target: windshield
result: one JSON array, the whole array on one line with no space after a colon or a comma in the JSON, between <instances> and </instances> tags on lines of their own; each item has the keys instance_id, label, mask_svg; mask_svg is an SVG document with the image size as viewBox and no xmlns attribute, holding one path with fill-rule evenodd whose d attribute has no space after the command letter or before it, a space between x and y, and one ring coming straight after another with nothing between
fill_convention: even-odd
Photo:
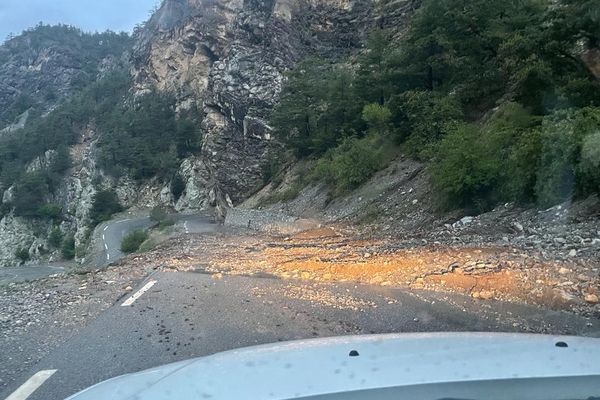
<instances>
[{"instance_id":1,"label":"windshield","mask_svg":"<svg viewBox=\"0 0 600 400\"><path fill-rule=\"evenodd\" d=\"M183 0L2 0L0 7L0 397L8 400L110 398L331 398L350 393L370 397L456 398L599 399L598 385L579 390L571 378L596 379L600 373L592 355L600 343L600 255L600 4L595 0ZM328 355L338 341L385 334L405 335L373 339L397 349L368 352L350 345ZM270 345L275 359L260 359L263 347L242 360L211 358L259 345ZM520 380L554 379L556 389L530 393ZM505 391L492 396L491 386L469 393L478 381L494 382ZM301 347L314 364L288 360ZM194 374L176 372L180 362L192 363ZM422 392L401 392L424 384Z\"/></svg>"}]
</instances>

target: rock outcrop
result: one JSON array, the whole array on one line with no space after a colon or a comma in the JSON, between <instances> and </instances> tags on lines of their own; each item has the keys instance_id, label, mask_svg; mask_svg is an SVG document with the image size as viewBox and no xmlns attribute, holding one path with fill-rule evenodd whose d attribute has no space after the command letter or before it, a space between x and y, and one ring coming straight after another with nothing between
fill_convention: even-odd
<instances>
[{"instance_id":1,"label":"rock outcrop","mask_svg":"<svg viewBox=\"0 0 600 400\"><path fill-rule=\"evenodd\" d=\"M261 167L272 139L271 130L268 124L269 115L280 93L285 71L307 56L321 56L333 59L359 50L367 33L376 23L399 27L413 5L412 1L396 2L395 13L382 18L371 0L247 0L167 0L138 35L132 58L135 89L139 94L154 89L172 92L176 95L181 109L197 106L202 112L203 147L200 154L183 162L181 173L188 183L186 191L176 206L180 209L191 208L226 207L229 202L238 203L261 186Z\"/></svg>"},{"instance_id":2,"label":"rock outcrop","mask_svg":"<svg viewBox=\"0 0 600 400\"><path fill-rule=\"evenodd\" d=\"M226 210L241 202L263 185L261 171L273 141L271 128L268 123L271 111L278 100L286 72L304 58L314 56L337 60L359 52L369 31L376 26L391 27L400 31L418 0L219 0L167 0L136 34L133 41L121 35L105 34L111 42L109 47L72 28L40 26L0 46L0 116L12 107L21 95L35 96L37 110L49 110L79 85L92 82L117 66L130 65L133 79L133 94L138 95L156 90L173 94L177 100L177 111L196 109L201 113L199 121L203 137L201 150L183 161L178 171L186 185L182 197L174 199L167 183L154 180L139 182L126 178L113 179L96 166L96 142L103 132L97 132L92 117L88 126L81 127L77 144L70 149L73 163L51 201L60 205L67 212L61 228L64 232L75 232L77 246L84 243L89 235L88 218L93 197L98 189L110 187L115 189L123 205L143 208L161 204L173 206L178 210L213 209L223 218ZM0 266L15 262L13 249L24 246L47 249L45 238L52 226L42 227L8 214L0 230L0 245L10 249L0 253ZM18 135L28 119L26 108L12 111L0 126L0 133ZM31 247L34 258L39 253Z\"/></svg>"}]
</instances>

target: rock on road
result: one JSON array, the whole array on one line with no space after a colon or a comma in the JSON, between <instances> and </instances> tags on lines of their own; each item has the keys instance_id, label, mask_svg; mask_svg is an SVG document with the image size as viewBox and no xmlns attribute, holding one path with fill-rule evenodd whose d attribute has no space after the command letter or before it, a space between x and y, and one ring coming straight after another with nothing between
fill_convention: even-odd
<instances>
[{"instance_id":1,"label":"rock on road","mask_svg":"<svg viewBox=\"0 0 600 400\"><path fill-rule=\"evenodd\" d=\"M147 278L125 296L115 300L114 305L71 335L65 332L65 340L34 365L8 382L0 398L5 398L33 376L43 371L56 371L27 400L62 399L86 387L115 376L173 362L240 347L295 339L356 334L427 331L516 331L600 335L600 323L565 313L546 311L533 307L497 302L482 302L466 297L436 293L348 284L319 284L277 279L269 276L225 276L221 278L198 272L157 272Z\"/></svg>"}]
</instances>

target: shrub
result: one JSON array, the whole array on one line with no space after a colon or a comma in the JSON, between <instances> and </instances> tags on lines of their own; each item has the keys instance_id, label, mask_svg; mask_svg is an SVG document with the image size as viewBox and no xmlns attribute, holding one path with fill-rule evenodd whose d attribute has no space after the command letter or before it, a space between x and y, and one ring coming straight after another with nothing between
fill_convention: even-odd
<instances>
[{"instance_id":1,"label":"shrub","mask_svg":"<svg viewBox=\"0 0 600 400\"><path fill-rule=\"evenodd\" d=\"M14 211L16 216L36 218L39 217L39 211L45 204L45 198L48 193L48 188L46 180L43 174L38 172L24 174L18 182L16 182L13 199Z\"/></svg>"},{"instance_id":2,"label":"shrub","mask_svg":"<svg viewBox=\"0 0 600 400\"><path fill-rule=\"evenodd\" d=\"M160 206L156 206L151 210L150 215L150 220L154 222L160 223L164 221L168 218L168 215L165 209Z\"/></svg>"},{"instance_id":3,"label":"shrub","mask_svg":"<svg viewBox=\"0 0 600 400\"><path fill-rule=\"evenodd\" d=\"M90 211L90 218L93 226L105 221L110 220L113 214L123 211L123 208L119 202L117 195L113 190L103 190L96 193L93 199L92 207Z\"/></svg>"},{"instance_id":4,"label":"shrub","mask_svg":"<svg viewBox=\"0 0 600 400\"><path fill-rule=\"evenodd\" d=\"M391 117L391 113L389 109L385 106L376 103L372 103L364 106L362 113L362 118L367 124L372 132L382 135L386 134L389 128L389 124Z\"/></svg>"},{"instance_id":5,"label":"shrub","mask_svg":"<svg viewBox=\"0 0 600 400\"><path fill-rule=\"evenodd\" d=\"M171 218L167 218L159 223L157 228L162 231L171 226L175 225L175 220Z\"/></svg>"},{"instance_id":6,"label":"shrub","mask_svg":"<svg viewBox=\"0 0 600 400\"><path fill-rule=\"evenodd\" d=\"M353 138L349 138L343 141L341 145L329 152L318 161L310 176L311 180L324 180L332 187L334 195L340 195L358 187L364 183L386 164L386 161L381 150L381 144L376 143L380 138L371 136L361 139Z\"/></svg>"},{"instance_id":7,"label":"shrub","mask_svg":"<svg viewBox=\"0 0 600 400\"><path fill-rule=\"evenodd\" d=\"M30 260L30 256L29 249L27 248L18 248L15 253L15 257L21 261L21 264Z\"/></svg>"},{"instance_id":8,"label":"shrub","mask_svg":"<svg viewBox=\"0 0 600 400\"><path fill-rule=\"evenodd\" d=\"M600 123L600 108L585 108L578 110L569 110L559 111L544 118L542 126L542 145L536 185L536 192L538 203L544 207L551 206L569 199L575 194L585 195L597 191L595 182L598 177L598 172L594 165L598 165L596 150L595 139Z\"/></svg>"},{"instance_id":9,"label":"shrub","mask_svg":"<svg viewBox=\"0 0 600 400\"><path fill-rule=\"evenodd\" d=\"M75 255L75 240L73 235L68 235L70 236L65 237L62 243L61 249L61 253L62 257L66 260L70 260L74 259Z\"/></svg>"},{"instance_id":10,"label":"shrub","mask_svg":"<svg viewBox=\"0 0 600 400\"><path fill-rule=\"evenodd\" d=\"M149 236L148 232L141 230L137 230L125 236L122 242L121 246L121 250L125 253L132 253L137 251L143 243L147 240Z\"/></svg>"},{"instance_id":11,"label":"shrub","mask_svg":"<svg viewBox=\"0 0 600 400\"><path fill-rule=\"evenodd\" d=\"M179 200L181 196L184 192L186 188L186 183L182 177L178 172L177 174L175 174L171 182L170 188L174 198L176 202L177 201Z\"/></svg>"},{"instance_id":12,"label":"shrub","mask_svg":"<svg viewBox=\"0 0 600 400\"><path fill-rule=\"evenodd\" d=\"M390 98L389 105L392 115L392 121L395 128L395 135L398 142L407 142L407 149L410 154L418 159L430 159L432 147L445 135L447 124L463 119L460 104L450 97L426 91L408 91Z\"/></svg>"},{"instance_id":13,"label":"shrub","mask_svg":"<svg viewBox=\"0 0 600 400\"><path fill-rule=\"evenodd\" d=\"M42 206L37 210L37 214L40 218L47 219L55 221L59 221L62 217L62 208L60 205L53 203L47 203Z\"/></svg>"},{"instance_id":14,"label":"shrub","mask_svg":"<svg viewBox=\"0 0 600 400\"><path fill-rule=\"evenodd\" d=\"M498 182L500 166L498 164L499 158L488 154L488 148L481 143L484 138L477 126L466 124L458 124L444 138L437 147L438 154L432 166L432 176L433 184L442 195L442 206L447 208L460 207L475 207L480 211L486 208L486 203L489 195Z\"/></svg>"},{"instance_id":15,"label":"shrub","mask_svg":"<svg viewBox=\"0 0 600 400\"><path fill-rule=\"evenodd\" d=\"M579 171L582 183L582 192L594 192L600 195L600 131L584 137L581 152L581 159L579 167Z\"/></svg>"},{"instance_id":16,"label":"shrub","mask_svg":"<svg viewBox=\"0 0 600 400\"><path fill-rule=\"evenodd\" d=\"M63 240L64 235L59 227L54 227L51 231L48 238L48 244L54 248L58 248L60 247Z\"/></svg>"}]
</instances>

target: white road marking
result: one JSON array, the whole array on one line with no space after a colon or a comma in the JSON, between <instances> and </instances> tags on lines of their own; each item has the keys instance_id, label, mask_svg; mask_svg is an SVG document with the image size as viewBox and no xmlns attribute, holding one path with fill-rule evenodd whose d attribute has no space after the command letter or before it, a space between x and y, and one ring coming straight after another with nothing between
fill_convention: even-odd
<instances>
[{"instance_id":1,"label":"white road marking","mask_svg":"<svg viewBox=\"0 0 600 400\"><path fill-rule=\"evenodd\" d=\"M107 240L105 238L105 236L103 233L102 237L103 241Z\"/></svg>"},{"instance_id":2,"label":"white road marking","mask_svg":"<svg viewBox=\"0 0 600 400\"><path fill-rule=\"evenodd\" d=\"M110 261L110 256L107 252L106 257L107 261Z\"/></svg>"},{"instance_id":3,"label":"white road marking","mask_svg":"<svg viewBox=\"0 0 600 400\"><path fill-rule=\"evenodd\" d=\"M42 384L54 374L58 370L44 370L35 374L8 397L7 396L6 400L25 400L31 396Z\"/></svg>"},{"instance_id":4,"label":"white road marking","mask_svg":"<svg viewBox=\"0 0 600 400\"><path fill-rule=\"evenodd\" d=\"M125 301L121 306L125 307L126 306L130 306L139 298L153 286L155 285L157 281L155 280L151 280L134 294Z\"/></svg>"},{"instance_id":5,"label":"white road marking","mask_svg":"<svg viewBox=\"0 0 600 400\"><path fill-rule=\"evenodd\" d=\"M108 229L108 225L104 227L103 231L106 231Z\"/></svg>"},{"instance_id":6,"label":"white road marking","mask_svg":"<svg viewBox=\"0 0 600 400\"><path fill-rule=\"evenodd\" d=\"M108 250L108 245L106 243L104 244L105 250L109 251Z\"/></svg>"},{"instance_id":7,"label":"white road marking","mask_svg":"<svg viewBox=\"0 0 600 400\"><path fill-rule=\"evenodd\" d=\"M184 227L186 235L188 232L189 234L188 224L187 226L188 222L189 221L185 221L184 223Z\"/></svg>"}]
</instances>

